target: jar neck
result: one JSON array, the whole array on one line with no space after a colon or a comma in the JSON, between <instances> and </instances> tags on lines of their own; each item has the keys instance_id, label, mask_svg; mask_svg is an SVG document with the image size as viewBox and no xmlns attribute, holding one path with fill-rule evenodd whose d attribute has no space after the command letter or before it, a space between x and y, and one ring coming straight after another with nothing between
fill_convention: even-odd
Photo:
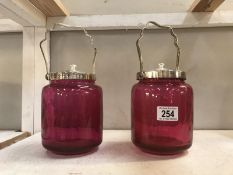
<instances>
[{"instance_id":1,"label":"jar neck","mask_svg":"<svg viewBox=\"0 0 233 175\"><path fill-rule=\"evenodd\" d=\"M138 82L142 83L182 83L185 81L183 79L173 78L146 78L148 79L143 79Z\"/></svg>"},{"instance_id":2,"label":"jar neck","mask_svg":"<svg viewBox=\"0 0 233 175\"><path fill-rule=\"evenodd\" d=\"M51 80L50 83L52 85L71 85L86 84L95 84L95 80L87 80L73 79L68 79L64 80Z\"/></svg>"}]
</instances>

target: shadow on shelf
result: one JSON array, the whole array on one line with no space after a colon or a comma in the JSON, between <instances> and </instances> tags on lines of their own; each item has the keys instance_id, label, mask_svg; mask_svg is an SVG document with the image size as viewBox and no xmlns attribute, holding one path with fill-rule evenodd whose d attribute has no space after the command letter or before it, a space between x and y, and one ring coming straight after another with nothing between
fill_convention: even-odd
<instances>
[{"instance_id":1,"label":"shadow on shelf","mask_svg":"<svg viewBox=\"0 0 233 175\"><path fill-rule=\"evenodd\" d=\"M172 155L164 155L162 156L150 154L142 151L131 143L132 142L106 142L105 144L101 145L97 148L88 153L77 155L69 155L71 156L65 155L57 155L51 152L47 151L46 152L46 157L48 157L51 159L74 159L72 158L88 159L88 164L112 163L134 162L153 161L176 159L186 156L188 154L188 150L180 154Z\"/></svg>"}]
</instances>

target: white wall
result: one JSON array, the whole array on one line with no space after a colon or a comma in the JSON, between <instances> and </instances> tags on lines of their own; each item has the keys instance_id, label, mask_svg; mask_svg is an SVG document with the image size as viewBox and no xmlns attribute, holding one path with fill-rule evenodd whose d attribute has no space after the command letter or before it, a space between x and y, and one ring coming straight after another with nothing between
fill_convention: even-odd
<instances>
[{"instance_id":1,"label":"white wall","mask_svg":"<svg viewBox=\"0 0 233 175\"><path fill-rule=\"evenodd\" d=\"M21 129L21 109L22 99L21 95L22 91L22 38L22 33L0 33L0 129Z\"/></svg>"},{"instance_id":2,"label":"white wall","mask_svg":"<svg viewBox=\"0 0 233 175\"><path fill-rule=\"evenodd\" d=\"M182 50L181 59L181 68L187 72L187 82L193 86L195 96L195 105L194 116L195 128L202 129L233 129L233 79L232 75L233 58L233 27L226 28L207 28L185 29L175 29L179 37ZM121 30L119 31L92 31L95 37L95 42L98 49L97 64L97 84L102 85L104 96L104 128L130 128L130 93L132 85L136 82L136 72L140 70L136 51L135 42L138 36L138 31L134 30L127 31ZM92 55L92 51L89 47L87 41L82 32L53 32L51 36L51 58L53 71L60 71L68 68L68 64L77 64L80 70L91 71L90 66ZM175 49L172 43L172 39L167 32L158 30L148 31L143 42L143 51L145 62L145 68L149 70L155 68L159 62L164 62L170 67L174 66L175 62Z\"/></svg>"}]
</instances>

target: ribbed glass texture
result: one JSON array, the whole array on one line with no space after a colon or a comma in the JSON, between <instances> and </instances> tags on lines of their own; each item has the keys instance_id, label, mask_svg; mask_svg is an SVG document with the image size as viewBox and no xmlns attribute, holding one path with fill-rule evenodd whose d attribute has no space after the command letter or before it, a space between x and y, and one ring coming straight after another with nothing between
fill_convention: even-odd
<instances>
[{"instance_id":1,"label":"ribbed glass texture","mask_svg":"<svg viewBox=\"0 0 233 175\"><path fill-rule=\"evenodd\" d=\"M140 81L132 87L132 91L131 100L132 142L144 151L154 154L176 154L181 152L187 149L192 145L193 127L193 92L192 87L180 79L164 79L145 79ZM166 108L174 109L176 110L166 110ZM160 107L164 110L157 111ZM159 112L159 116L157 116Z\"/></svg>"},{"instance_id":2,"label":"ribbed glass texture","mask_svg":"<svg viewBox=\"0 0 233 175\"><path fill-rule=\"evenodd\" d=\"M98 146L102 141L103 110L102 97L102 91L101 87L97 86L94 81L90 80L52 80L49 85L44 87L42 93L42 143L45 148L53 152L60 154L79 154L84 153L90 151Z\"/></svg>"}]
</instances>

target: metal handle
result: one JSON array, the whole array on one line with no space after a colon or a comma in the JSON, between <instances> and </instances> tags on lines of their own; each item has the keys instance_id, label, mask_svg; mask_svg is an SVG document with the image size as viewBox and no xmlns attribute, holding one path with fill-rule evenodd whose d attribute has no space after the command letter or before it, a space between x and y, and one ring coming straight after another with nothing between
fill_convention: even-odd
<instances>
[{"instance_id":1,"label":"metal handle","mask_svg":"<svg viewBox=\"0 0 233 175\"><path fill-rule=\"evenodd\" d=\"M75 28L73 27L80 28L84 31L85 36L86 36L90 39L90 43L94 51L94 54L92 64L92 73L95 74L96 57L97 53L97 49L94 45L94 39L87 31L84 27L77 26L73 26L61 23L55 23L52 29L53 31L58 25L64 27L68 27ZM44 60L46 68L47 75L49 74L50 70L47 59L46 59L44 51L43 46L42 47L43 43L47 40L47 35L49 31L48 29L45 33L45 37L40 43L40 47Z\"/></svg>"},{"instance_id":2,"label":"metal handle","mask_svg":"<svg viewBox=\"0 0 233 175\"><path fill-rule=\"evenodd\" d=\"M151 24L152 24L160 28L164 28L169 30L171 35L173 36L174 40L174 44L177 49L177 55L176 64L176 68L177 72L179 70L180 54L180 47L179 47L177 35L175 34L173 28L170 26L164 26L157 23L153 21L150 21L146 23L146 26L141 29L139 38L137 39L136 44L138 54L140 63L140 72L144 72L143 65L143 61L142 54L140 46L140 40L143 38L144 30L148 28L150 23Z\"/></svg>"},{"instance_id":3,"label":"metal handle","mask_svg":"<svg viewBox=\"0 0 233 175\"><path fill-rule=\"evenodd\" d=\"M47 35L49 31L46 31L45 33L45 37L42 41L41 39L39 46L40 44L40 49L42 53L45 64L46 70L46 77L50 71L50 68L49 68L47 59L46 59L44 51L42 45L47 39Z\"/></svg>"}]
</instances>

